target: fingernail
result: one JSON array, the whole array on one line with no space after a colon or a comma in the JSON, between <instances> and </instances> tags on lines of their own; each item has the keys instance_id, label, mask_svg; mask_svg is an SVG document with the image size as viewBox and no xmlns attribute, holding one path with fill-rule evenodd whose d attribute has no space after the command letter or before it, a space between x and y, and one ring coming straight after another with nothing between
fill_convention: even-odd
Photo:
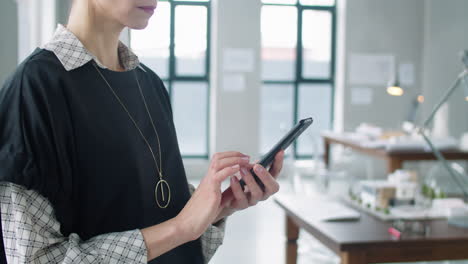
<instances>
[{"instance_id":1,"label":"fingernail","mask_svg":"<svg viewBox=\"0 0 468 264\"><path fill-rule=\"evenodd\" d=\"M250 160L250 157L246 156L247 157L241 157L241 160L248 161Z\"/></svg>"},{"instance_id":2,"label":"fingernail","mask_svg":"<svg viewBox=\"0 0 468 264\"><path fill-rule=\"evenodd\" d=\"M239 169L240 165L239 167L239 164L237 164L231 167L234 169Z\"/></svg>"},{"instance_id":3,"label":"fingernail","mask_svg":"<svg viewBox=\"0 0 468 264\"><path fill-rule=\"evenodd\" d=\"M255 167L255 171L259 173L263 172L264 170L264 168L260 165L256 165Z\"/></svg>"},{"instance_id":4,"label":"fingernail","mask_svg":"<svg viewBox=\"0 0 468 264\"><path fill-rule=\"evenodd\" d=\"M242 172L243 176L247 175L248 171L243 167L241 169L241 174Z\"/></svg>"}]
</instances>

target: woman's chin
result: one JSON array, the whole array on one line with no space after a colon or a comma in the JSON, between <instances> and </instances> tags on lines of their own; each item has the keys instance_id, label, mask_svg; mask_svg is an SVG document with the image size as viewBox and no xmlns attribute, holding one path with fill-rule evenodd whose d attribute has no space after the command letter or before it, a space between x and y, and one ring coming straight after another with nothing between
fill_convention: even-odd
<instances>
[{"instance_id":1,"label":"woman's chin","mask_svg":"<svg viewBox=\"0 0 468 264\"><path fill-rule=\"evenodd\" d=\"M148 24L149 19L141 19L138 21L133 21L127 25L128 28L137 30L141 30L146 28Z\"/></svg>"}]
</instances>

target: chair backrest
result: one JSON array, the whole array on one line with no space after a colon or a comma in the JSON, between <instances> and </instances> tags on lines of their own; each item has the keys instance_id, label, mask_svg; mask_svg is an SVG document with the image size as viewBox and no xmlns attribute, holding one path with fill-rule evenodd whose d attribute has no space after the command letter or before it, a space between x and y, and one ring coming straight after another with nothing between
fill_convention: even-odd
<instances>
[{"instance_id":1,"label":"chair backrest","mask_svg":"<svg viewBox=\"0 0 468 264\"><path fill-rule=\"evenodd\" d=\"M6 258L6 256L4 248L3 238L2 229L1 212L0 213L0 263L7 263Z\"/></svg>"}]
</instances>

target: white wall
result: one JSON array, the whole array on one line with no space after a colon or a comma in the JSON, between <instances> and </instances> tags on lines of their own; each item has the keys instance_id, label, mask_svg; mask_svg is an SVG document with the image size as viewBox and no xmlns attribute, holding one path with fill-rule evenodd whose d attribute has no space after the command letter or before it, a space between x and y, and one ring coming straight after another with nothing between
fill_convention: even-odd
<instances>
[{"instance_id":1,"label":"white wall","mask_svg":"<svg viewBox=\"0 0 468 264\"><path fill-rule=\"evenodd\" d=\"M55 0L56 2L56 13L57 23L64 24L66 24L68 19L70 9L72 0Z\"/></svg>"},{"instance_id":2,"label":"white wall","mask_svg":"<svg viewBox=\"0 0 468 264\"><path fill-rule=\"evenodd\" d=\"M344 31L345 36L339 35L339 41L338 45L341 49L338 58L338 76L336 100L344 103L339 105L335 113L337 122L343 123L335 123L335 127L353 131L361 122L369 122L388 129L397 129L408 113L411 101L418 92L421 85L420 72L421 68L424 24L424 0L415 0L411 1L403 0L348 0L345 9L341 8L340 18L345 21L339 31ZM415 84L406 90L405 96L399 97L392 97L387 94L385 85L380 86L364 85L365 88L373 89L373 102L368 105L352 105L351 100L351 89L362 87L349 84L349 70L348 65L350 56L354 53L387 54L395 55L397 63L414 63L416 72Z\"/></svg>"},{"instance_id":3,"label":"white wall","mask_svg":"<svg viewBox=\"0 0 468 264\"><path fill-rule=\"evenodd\" d=\"M5 80L14 70L17 64L17 54L18 34L17 19L17 15L16 0L1 0L0 3L0 68L0 88Z\"/></svg>"},{"instance_id":4,"label":"white wall","mask_svg":"<svg viewBox=\"0 0 468 264\"><path fill-rule=\"evenodd\" d=\"M260 10L261 6L260 1L244 0L214 0L213 9L214 14L212 26L213 32L212 43L213 47L211 80L212 86L212 132L212 152L226 151L234 149L254 155L258 154L259 115L260 87L261 83L260 76ZM255 68L253 72L245 73L247 90L240 92L233 92L225 91L222 85L224 76L223 67L223 52L229 48L246 48L254 51Z\"/></svg>"},{"instance_id":5,"label":"white wall","mask_svg":"<svg viewBox=\"0 0 468 264\"><path fill-rule=\"evenodd\" d=\"M252 158L257 157L259 152L259 117L260 87L261 83L260 76L261 71L260 54L260 13L261 5L260 1L244 0L212 0L212 12L211 27L212 31L211 48L211 94L210 102L211 106L210 121L210 153L236 150L252 156ZM254 50L254 72L245 73L246 89L240 92L225 91L223 87L223 79L224 75L223 68L225 50L231 48L238 48ZM208 161L192 160L184 160L188 178L199 178L205 175L208 165Z\"/></svg>"},{"instance_id":6,"label":"white wall","mask_svg":"<svg viewBox=\"0 0 468 264\"><path fill-rule=\"evenodd\" d=\"M453 82L462 69L459 53L461 50L468 49L468 1L464 0L453 0L449 1L427 0L426 6L425 21L424 55L423 62L424 67L423 76L423 89L427 100L424 108L426 116L445 91ZM468 132L468 119L466 115L468 112L468 103L463 100L464 96L462 87L459 87L449 100L448 112L438 116L442 119L446 119L448 121L437 120L442 123L448 123L450 135L458 137L464 132Z\"/></svg>"},{"instance_id":7,"label":"white wall","mask_svg":"<svg viewBox=\"0 0 468 264\"><path fill-rule=\"evenodd\" d=\"M335 127L342 127L346 130L352 130L361 122L370 122L386 128L398 129L402 118L406 117L411 100L422 90L427 100L424 106L426 115L435 102L452 82L461 69L461 63L458 55L461 50L468 49L468 13L468 1L464 0L441 1L437 0L415 0L411 1L403 0L348 0L345 7L341 9L342 28L338 30L346 36L339 36L339 42L338 71L337 94L336 103L342 100L344 104L337 104L335 111ZM357 106L351 104L351 90L354 86L349 83L348 68L349 56L354 53L394 54L400 63L409 62L415 64L416 75L415 84L407 90L403 97L393 97L386 95L385 87L373 86L374 99L372 104L367 106ZM462 100L462 88L453 97L458 99L450 99L449 116L450 133L457 136L468 128L468 122L460 122L461 113L466 113L468 104Z\"/></svg>"},{"instance_id":8,"label":"white wall","mask_svg":"<svg viewBox=\"0 0 468 264\"><path fill-rule=\"evenodd\" d=\"M56 0L17 0L18 18L18 62L22 62L26 58L37 48L48 42L51 38L54 32L56 23Z\"/></svg>"},{"instance_id":9,"label":"white wall","mask_svg":"<svg viewBox=\"0 0 468 264\"><path fill-rule=\"evenodd\" d=\"M339 130L353 130L360 122L370 122L388 129L398 129L401 121L408 113L410 102L420 91L427 97L419 121L428 115L431 109L461 70L461 65L458 53L464 49L468 49L468 14L468 1L464 0L441 1L437 0L415 0L411 1L401 0L348 0L345 5L342 0L339 8L340 12L341 26L338 31L339 35L338 52L338 71L335 104L335 128ZM372 53L395 54L398 62L410 62L414 64L416 72L415 85L409 88L403 97L392 97L387 95L384 87L371 87L374 91L374 99L372 104L367 106L360 106L352 105L350 101L351 90L354 86L350 85L347 73L349 70L348 59L353 52L364 53ZM468 120L466 116L468 105L464 100L462 89L458 89L449 102L448 112L439 116L438 124L447 123L449 134L456 137L468 130ZM371 160L374 174L384 175L384 163L378 160ZM369 159L361 156L355 159L359 162L363 163Z\"/></svg>"},{"instance_id":10,"label":"white wall","mask_svg":"<svg viewBox=\"0 0 468 264\"><path fill-rule=\"evenodd\" d=\"M399 130L402 121L407 117L411 102L420 91L421 85L422 51L424 28L424 0L415 0L411 1L403 0L342 0L338 2L337 58L334 115L334 130L339 131L353 131L362 122L371 123L387 129ZM385 54L394 55L397 63L412 63L415 67L415 84L410 87L405 87L405 95L401 97L394 97L387 94L385 85L354 85L350 82L349 65L350 57L354 54L372 54L376 55ZM384 161L353 153L351 157L341 160L339 152L334 152L333 161L335 169L346 169L351 176L360 177L384 177L386 173ZM368 88L372 90L373 94L372 102L367 105L353 105L351 99L351 92L352 88ZM390 81L386 79L383 83Z\"/></svg>"}]
</instances>

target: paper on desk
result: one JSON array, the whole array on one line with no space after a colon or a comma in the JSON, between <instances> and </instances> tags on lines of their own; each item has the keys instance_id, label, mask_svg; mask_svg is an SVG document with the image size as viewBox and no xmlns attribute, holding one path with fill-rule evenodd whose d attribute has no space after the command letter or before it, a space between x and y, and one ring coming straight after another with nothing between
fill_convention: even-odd
<instances>
[{"instance_id":1,"label":"paper on desk","mask_svg":"<svg viewBox=\"0 0 468 264\"><path fill-rule=\"evenodd\" d=\"M377 140L369 140L360 142L360 146L367 148L377 149L380 148L385 148L388 144L388 140L379 139Z\"/></svg>"},{"instance_id":2,"label":"paper on desk","mask_svg":"<svg viewBox=\"0 0 468 264\"><path fill-rule=\"evenodd\" d=\"M346 206L339 202L333 202L329 201L331 202L325 202L320 206L316 209L323 213L320 219L323 221L337 221L356 220L360 218L360 213Z\"/></svg>"},{"instance_id":3,"label":"paper on desk","mask_svg":"<svg viewBox=\"0 0 468 264\"><path fill-rule=\"evenodd\" d=\"M397 219L406 219L410 220L427 219L441 219L446 218L446 216L445 212L437 211L439 210L434 210L431 208L426 208L420 207L413 205L403 205L405 206L400 206L391 208L390 210L390 214Z\"/></svg>"},{"instance_id":4,"label":"paper on desk","mask_svg":"<svg viewBox=\"0 0 468 264\"><path fill-rule=\"evenodd\" d=\"M338 201L326 197L298 195L279 195L275 198L278 200L303 219L309 222L324 221L337 221L356 220L360 218L360 213L357 211L352 209Z\"/></svg>"},{"instance_id":5,"label":"paper on desk","mask_svg":"<svg viewBox=\"0 0 468 264\"><path fill-rule=\"evenodd\" d=\"M414 139L410 138L399 138L396 140L389 140L386 146L386 151L391 152L399 152L419 150L422 151L431 151L428 145L423 139L419 138ZM458 141L450 136L445 138L431 138L432 143L437 149L442 150L454 150L458 149Z\"/></svg>"}]
</instances>

